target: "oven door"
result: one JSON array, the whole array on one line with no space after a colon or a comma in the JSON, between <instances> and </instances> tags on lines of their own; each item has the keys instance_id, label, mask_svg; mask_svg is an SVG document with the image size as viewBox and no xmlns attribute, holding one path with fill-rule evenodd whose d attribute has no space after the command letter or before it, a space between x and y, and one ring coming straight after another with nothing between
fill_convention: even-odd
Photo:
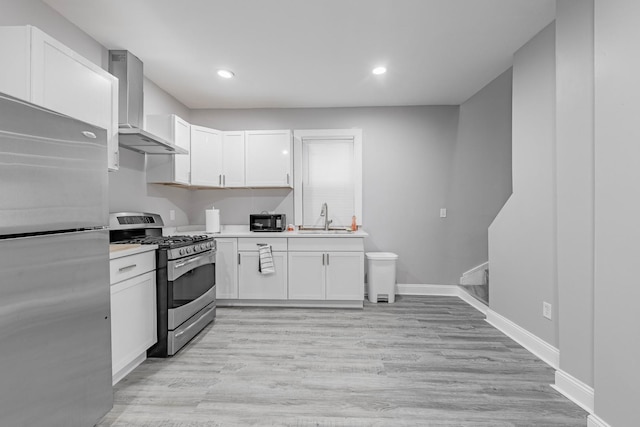
<instances>
[{"instance_id":1,"label":"oven door","mask_svg":"<svg viewBox=\"0 0 640 427\"><path fill-rule=\"evenodd\" d=\"M215 251L208 251L197 255L167 262L168 288L168 299L167 303L168 313L168 330L174 330L205 307L215 301Z\"/></svg>"}]
</instances>

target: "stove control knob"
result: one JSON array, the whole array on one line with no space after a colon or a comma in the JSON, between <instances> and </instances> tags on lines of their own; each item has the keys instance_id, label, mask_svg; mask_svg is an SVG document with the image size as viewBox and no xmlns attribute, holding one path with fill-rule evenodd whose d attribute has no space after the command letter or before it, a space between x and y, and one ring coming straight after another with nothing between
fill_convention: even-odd
<instances>
[{"instance_id":1,"label":"stove control knob","mask_svg":"<svg viewBox=\"0 0 640 427\"><path fill-rule=\"evenodd\" d=\"M191 247L190 247L186 248L187 255L188 253L189 255L192 251Z\"/></svg>"},{"instance_id":2,"label":"stove control knob","mask_svg":"<svg viewBox=\"0 0 640 427\"><path fill-rule=\"evenodd\" d=\"M202 249L201 245L196 245L194 249L197 251L200 251Z\"/></svg>"},{"instance_id":3,"label":"stove control knob","mask_svg":"<svg viewBox=\"0 0 640 427\"><path fill-rule=\"evenodd\" d=\"M184 255L185 251L184 249L180 249L179 252L180 255Z\"/></svg>"}]
</instances>

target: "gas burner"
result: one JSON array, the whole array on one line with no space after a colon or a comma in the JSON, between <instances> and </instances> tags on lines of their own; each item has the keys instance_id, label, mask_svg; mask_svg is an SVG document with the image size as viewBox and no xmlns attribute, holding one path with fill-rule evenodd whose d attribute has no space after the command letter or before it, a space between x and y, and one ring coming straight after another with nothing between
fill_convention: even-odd
<instances>
[{"instance_id":1,"label":"gas burner","mask_svg":"<svg viewBox=\"0 0 640 427\"><path fill-rule=\"evenodd\" d=\"M193 236L185 235L177 235L173 236L142 236L119 241L114 243L135 244L153 244L157 245L161 248L167 248L172 249L191 245L198 242L207 241L212 241L211 237L204 235L197 235Z\"/></svg>"}]
</instances>

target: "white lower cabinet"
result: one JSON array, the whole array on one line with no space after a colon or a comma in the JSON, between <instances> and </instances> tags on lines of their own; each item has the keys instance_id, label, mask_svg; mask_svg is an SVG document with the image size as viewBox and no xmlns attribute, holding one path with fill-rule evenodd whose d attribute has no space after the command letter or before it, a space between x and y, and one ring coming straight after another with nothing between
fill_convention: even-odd
<instances>
[{"instance_id":1,"label":"white lower cabinet","mask_svg":"<svg viewBox=\"0 0 640 427\"><path fill-rule=\"evenodd\" d=\"M221 299L238 299L238 238L216 238L217 251L216 252L216 298Z\"/></svg>"},{"instance_id":2,"label":"white lower cabinet","mask_svg":"<svg viewBox=\"0 0 640 427\"><path fill-rule=\"evenodd\" d=\"M289 282L288 291L289 299L298 300L321 300L325 299L325 293L326 271L324 263L325 257L323 252L288 252L288 268Z\"/></svg>"},{"instance_id":3,"label":"white lower cabinet","mask_svg":"<svg viewBox=\"0 0 640 427\"><path fill-rule=\"evenodd\" d=\"M289 299L308 300L364 300L364 252L289 252Z\"/></svg>"},{"instance_id":4,"label":"white lower cabinet","mask_svg":"<svg viewBox=\"0 0 640 427\"><path fill-rule=\"evenodd\" d=\"M146 350L157 342L155 250L142 253L114 258L110 262L111 290L111 326L112 348L112 374L113 384L117 383L146 359Z\"/></svg>"},{"instance_id":5,"label":"white lower cabinet","mask_svg":"<svg viewBox=\"0 0 640 427\"><path fill-rule=\"evenodd\" d=\"M327 300L355 300L362 301L364 298L364 252L326 252L326 292L325 296Z\"/></svg>"},{"instance_id":6,"label":"white lower cabinet","mask_svg":"<svg viewBox=\"0 0 640 427\"><path fill-rule=\"evenodd\" d=\"M238 299L247 299L282 300L287 299L287 239L283 238L242 238L238 240ZM259 247L262 243L271 245L275 273L263 274L259 269Z\"/></svg>"},{"instance_id":7,"label":"white lower cabinet","mask_svg":"<svg viewBox=\"0 0 640 427\"><path fill-rule=\"evenodd\" d=\"M272 256L274 261L275 273L267 274L263 274L258 270L259 262L259 256L258 252L249 252L243 251L238 253L240 262L238 271L239 299L271 299L280 300L287 299L287 261L286 252L273 252Z\"/></svg>"},{"instance_id":8,"label":"white lower cabinet","mask_svg":"<svg viewBox=\"0 0 640 427\"><path fill-rule=\"evenodd\" d=\"M217 238L216 278L217 298L227 301L222 304L242 305L243 301L256 300L275 300L295 306L297 300L306 306L315 301L320 306L326 304L356 306L364 300L364 243L362 238L307 238L239 237L237 238ZM263 275L259 270L259 247L263 243L270 244L276 273Z\"/></svg>"}]
</instances>

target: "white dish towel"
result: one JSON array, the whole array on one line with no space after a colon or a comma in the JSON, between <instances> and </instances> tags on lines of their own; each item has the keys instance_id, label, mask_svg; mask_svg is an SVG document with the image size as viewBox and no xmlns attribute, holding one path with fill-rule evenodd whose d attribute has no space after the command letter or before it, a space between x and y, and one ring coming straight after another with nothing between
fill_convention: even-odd
<instances>
[{"instance_id":1,"label":"white dish towel","mask_svg":"<svg viewBox=\"0 0 640 427\"><path fill-rule=\"evenodd\" d=\"M258 244L259 250L259 262L258 269L260 273L264 275L271 274L275 273L275 269L272 254L272 249L271 245L267 244Z\"/></svg>"}]
</instances>

